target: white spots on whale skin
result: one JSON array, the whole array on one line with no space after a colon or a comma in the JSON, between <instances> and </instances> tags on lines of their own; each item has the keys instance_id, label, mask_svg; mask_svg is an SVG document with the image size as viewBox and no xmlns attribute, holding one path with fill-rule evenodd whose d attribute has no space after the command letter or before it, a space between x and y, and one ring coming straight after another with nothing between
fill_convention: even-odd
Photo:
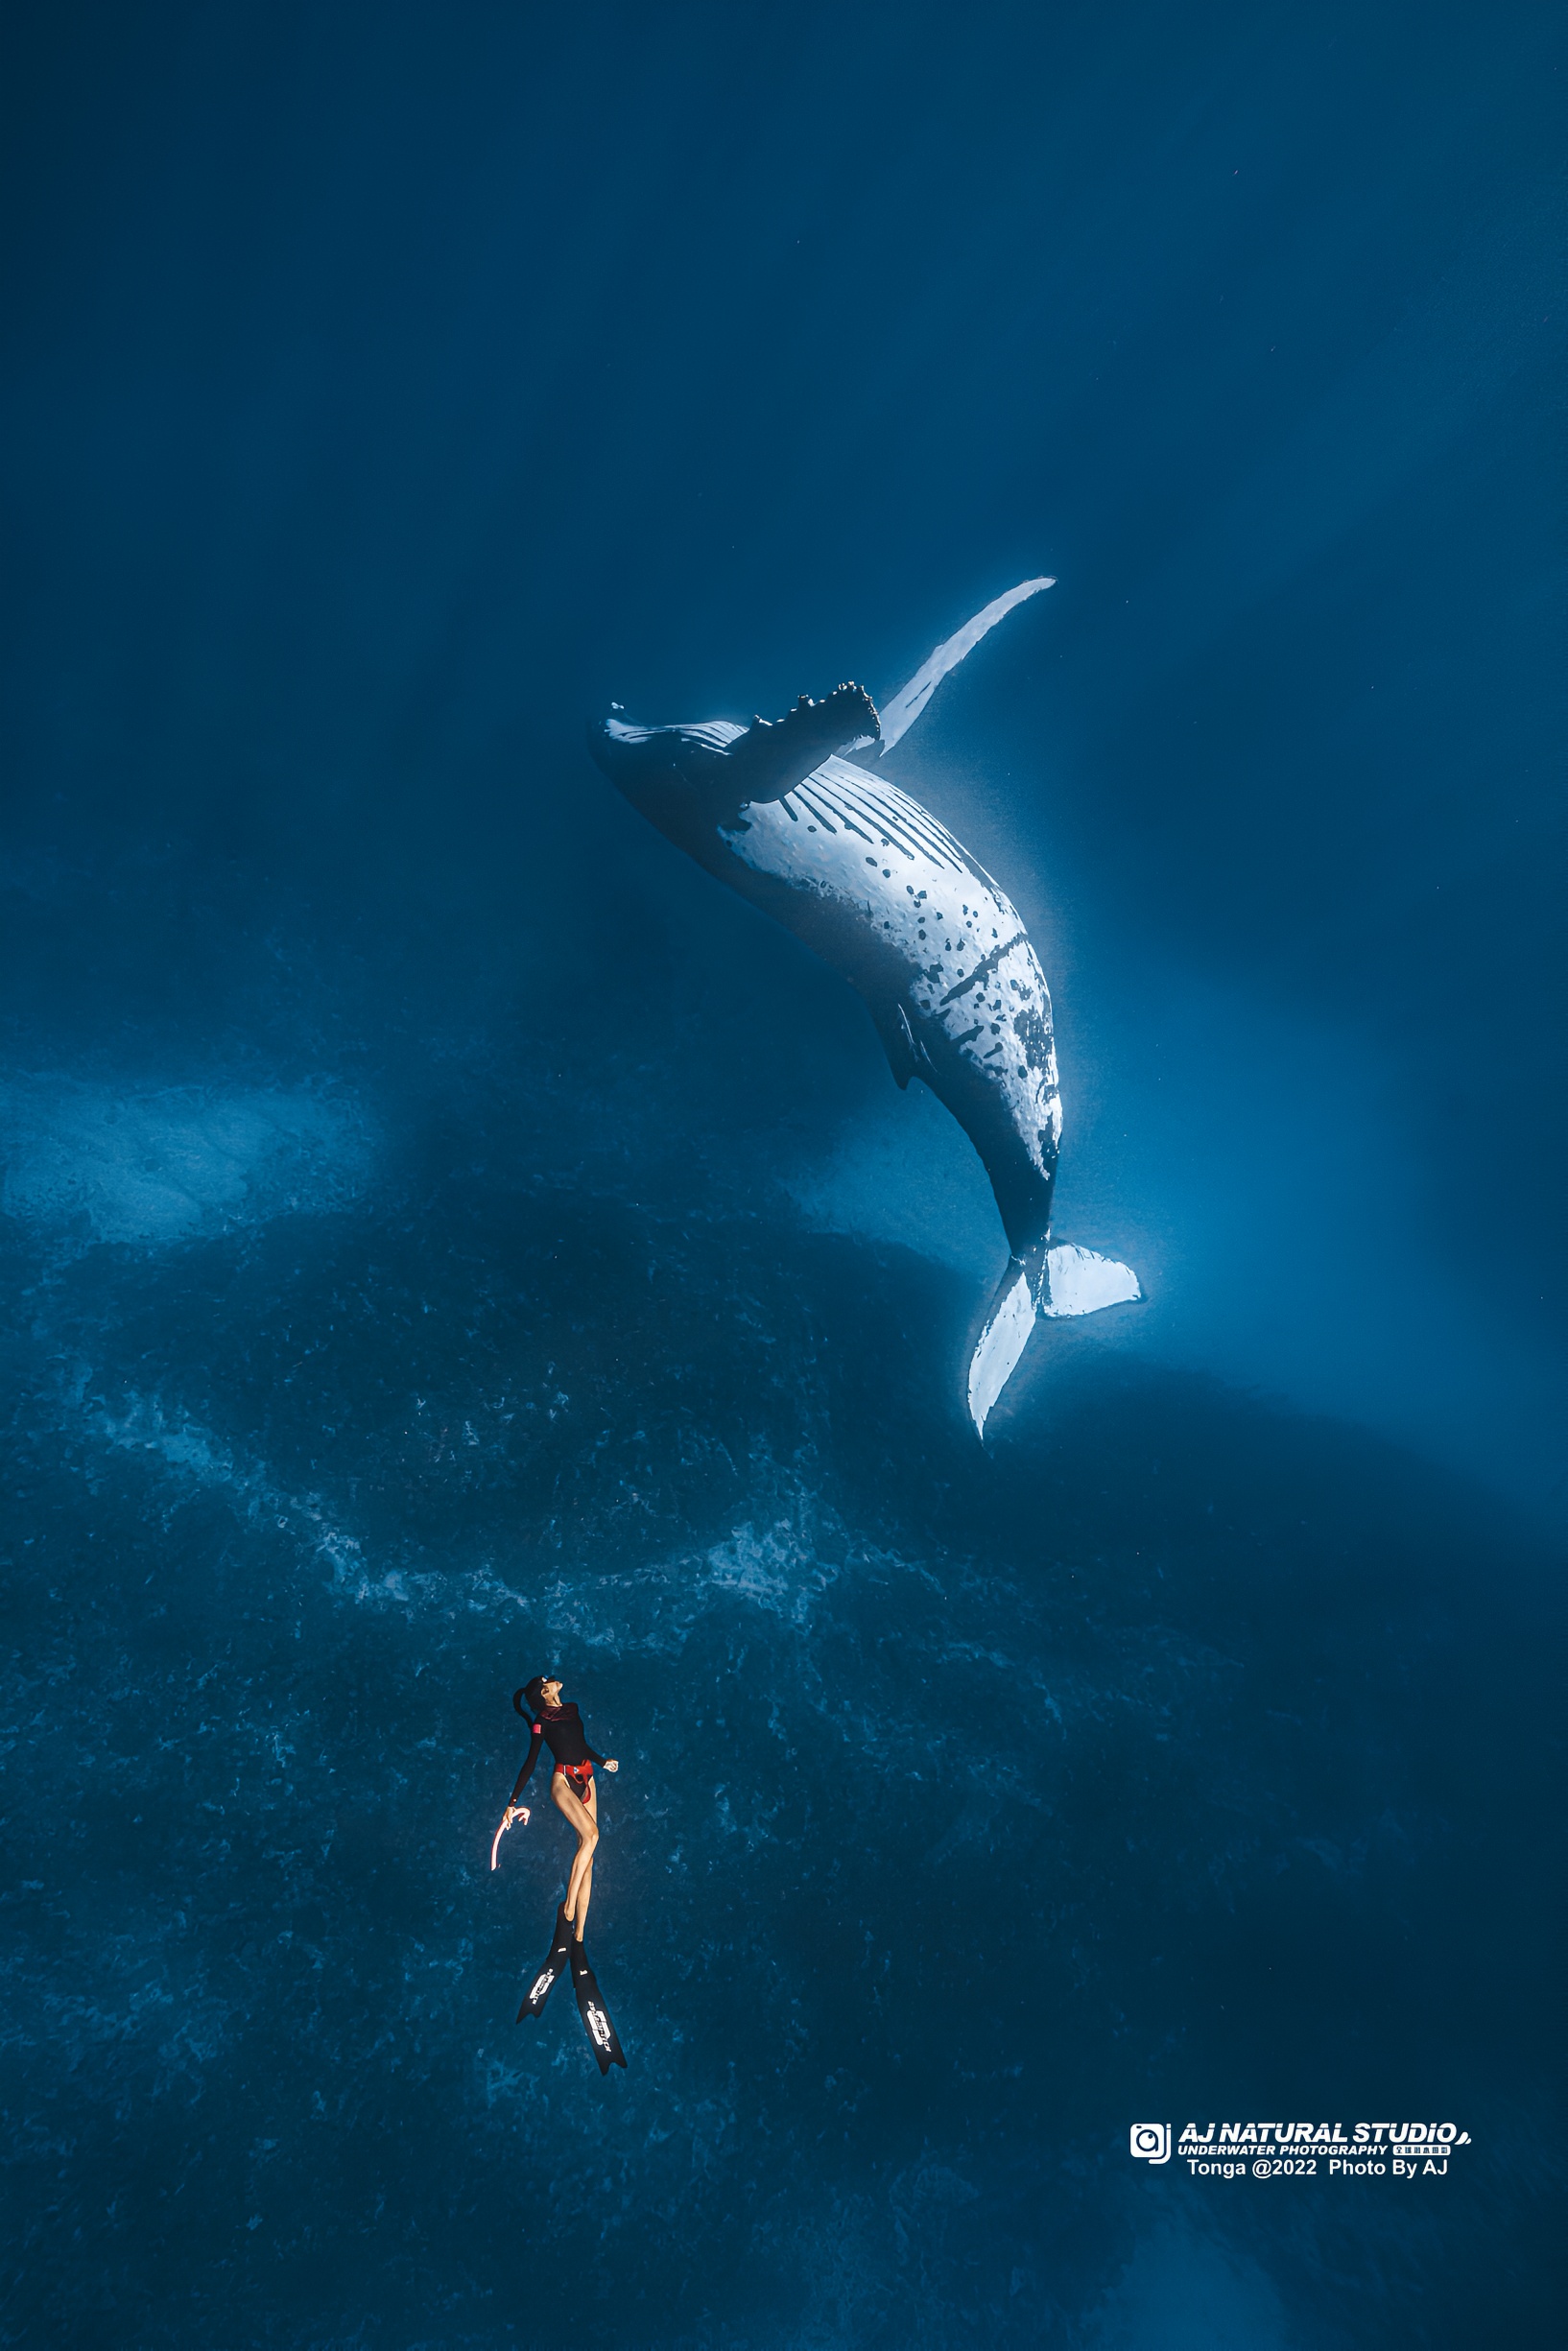
<instances>
[{"instance_id":1,"label":"white spots on whale skin","mask_svg":"<svg viewBox=\"0 0 1568 2351\"><path fill-rule=\"evenodd\" d=\"M1061 1119L1047 983L1011 902L931 814L890 782L832 757L796 789L796 796L832 833L805 826L783 802L752 802L723 838L740 862L843 908L845 926L844 966L854 972L867 926L905 968L889 974L916 1024L935 1024L1005 1098L1021 1137L1045 1173L1060 1131ZM864 846L868 835L890 862Z\"/></svg>"},{"instance_id":2,"label":"white spots on whale skin","mask_svg":"<svg viewBox=\"0 0 1568 2351\"><path fill-rule=\"evenodd\" d=\"M70 1245L107 1243L162 1247L291 1213L321 1213L346 1205L365 1188L374 1152L365 1120L351 1100L312 1090L208 1083L146 1089L79 1081L63 1076L28 1076L0 1082L0 1114L4 1134L0 1203L6 1213Z\"/></svg>"}]
</instances>

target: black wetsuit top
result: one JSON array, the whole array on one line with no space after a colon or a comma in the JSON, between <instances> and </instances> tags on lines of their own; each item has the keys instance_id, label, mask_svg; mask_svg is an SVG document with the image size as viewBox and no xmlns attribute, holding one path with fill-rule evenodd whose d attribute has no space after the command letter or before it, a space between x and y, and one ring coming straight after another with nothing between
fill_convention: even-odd
<instances>
[{"instance_id":1,"label":"black wetsuit top","mask_svg":"<svg viewBox=\"0 0 1568 2351\"><path fill-rule=\"evenodd\" d=\"M556 1766L570 1768L590 1761L602 1765L606 1759L587 1745L577 1703L570 1700L553 1711L543 1710L532 1721L532 1741L510 1801L515 1804L533 1772L542 1740L549 1745ZM519 1692L514 1698L514 1706L523 1694Z\"/></svg>"}]
</instances>

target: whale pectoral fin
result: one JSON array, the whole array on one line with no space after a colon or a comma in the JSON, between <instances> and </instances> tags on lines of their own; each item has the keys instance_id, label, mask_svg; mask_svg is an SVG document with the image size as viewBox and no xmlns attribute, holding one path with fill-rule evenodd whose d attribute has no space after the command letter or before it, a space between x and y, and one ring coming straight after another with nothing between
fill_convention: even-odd
<instances>
[{"instance_id":1,"label":"whale pectoral fin","mask_svg":"<svg viewBox=\"0 0 1568 2351\"><path fill-rule=\"evenodd\" d=\"M939 681L955 669L1001 619L1023 602L1056 583L1052 578L1040 577L1025 582L992 602L951 637L938 645L927 661L882 709L877 758L894 746L924 710ZM875 765L869 757L863 764Z\"/></svg>"},{"instance_id":2,"label":"whale pectoral fin","mask_svg":"<svg viewBox=\"0 0 1568 2351\"><path fill-rule=\"evenodd\" d=\"M1136 1273L1126 1265L1071 1244L1050 1247L1047 1259L1047 1276L1039 1301L1039 1314L1052 1319L1084 1316L1120 1303L1139 1302L1144 1295Z\"/></svg>"},{"instance_id":3,"label":"whale pectoral fin","mask_svg":"<svg viewBox=\"0 0 1568 2351\"><path fill-rule=\"evenodd\" d=\"M916 1073L906 1026L901 1014L896 1017L878 1020L876 1025L892 1076L900 1090L906 1090Z\"/></svg>"},{"instance_id":4,"label":"whale pectoral fin","mask_svg":"<svg viewBox=\"0 0 1568 2351\"><path fill-rule=\"evenodd\" d=\"M924 1044L914 1032L903 1005L895 1003L890 1007L871 1005L869 1009L895 1081L901 1090L906 1090L913 1078L919 1077L929 1079L933 1074L932 1064Z\"/></svg>"},{"instance_id":5,"label":"whale pectoral fin","mask_svg":"<svg viewBox=\"0 0 1568 2351\"><path fill-rule=\"evenodd\" d=\"M988 1311L969 1366L967 1403L977 1433L983 1437L987 1416L1022 1355L1037 1316L1033 1289L1024 1266L1016 1258L1010 1259Z\"/></svg>"}]
</instances>

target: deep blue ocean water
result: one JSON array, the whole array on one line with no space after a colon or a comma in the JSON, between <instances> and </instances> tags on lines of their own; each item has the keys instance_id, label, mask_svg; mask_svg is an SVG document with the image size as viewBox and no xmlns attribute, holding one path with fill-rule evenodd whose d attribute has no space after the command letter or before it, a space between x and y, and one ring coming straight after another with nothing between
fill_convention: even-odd
<instances>
[{"instance_id":1,"label":"deep blue ocean water","mask_svg":"<svg viewBox=\"0 0 1568 2351\"><path fill-rule=\"evenodd\" d=\"M1563 1309L1561 19L1546 7L1156 8L54 8L10 23L5 75L3 1213L6 1338L5 2341L198 2351L484 2351L549 2337L598 2351L865 2351L1057 2344L1084 2351L1412 2351L1560 2341ZM1056 992L1066 1116L1057 1232L1137 1265L1148 1303L1036 1337L980 1449L962 1413L962 1366L1006 1252L979 1165L930 1096L896 1093L863 1009L840 981L659 841L586 760L587 715L749 718L853 675L883 697L990 596L1054 574L943 688L895 766L1021 906ZM612 1754L589 1943L630 2065L602 2083L563 1991L535 2029L511 2020L546 1945L567 1841L547 1803L487 1862L522 1746L511 1690L552 1663ZM1471 2136L1442 2179L1224 2180L1131 2161L1128 2126L1142 2119L1455 2120Z\"/></svg>"}]
</instances>

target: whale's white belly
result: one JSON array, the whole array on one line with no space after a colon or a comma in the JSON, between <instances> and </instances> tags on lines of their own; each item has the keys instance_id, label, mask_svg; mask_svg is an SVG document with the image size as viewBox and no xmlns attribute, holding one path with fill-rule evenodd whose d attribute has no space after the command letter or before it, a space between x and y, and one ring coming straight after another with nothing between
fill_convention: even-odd
<instances>
[{"instance_id":1,"label":"whale's white belly","mask_svg":"<svg viewBox=\"0 0 1568 2351\"><path fill-rule=\"evenodd\" d=\"M1021 920L1009 900L938 820L892 784L833 756L779 801L750 803L723 838L743 864L842 905L845 914L890 947L909 975L905 993L912 1011L940 1026L951 1045L1000 1092L1033 1156L1054 1157L1061 1124L1049 991Z\"/></svg>"}]
</instances>

